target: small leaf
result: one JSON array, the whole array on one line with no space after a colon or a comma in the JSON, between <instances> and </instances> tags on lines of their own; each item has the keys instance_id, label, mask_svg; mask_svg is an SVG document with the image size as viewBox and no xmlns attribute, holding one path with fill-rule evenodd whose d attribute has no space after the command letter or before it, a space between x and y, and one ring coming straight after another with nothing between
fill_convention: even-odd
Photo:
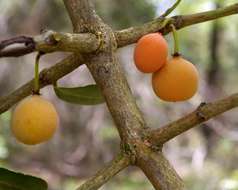
<instances>
[{"instance_id":1,"label":"small leaf","mask_svg":"<svg viewBox=\"0 0 238 190\"><path fill-rule=\"evenodd\" d=\"M71 88L57 87L56 86L54 87L55 93L58 97L59 98L67 102L76 104L87 105L94 105L102 103L105 101L102 95L100 90L97 85L87 85L89 86Z\"/></svg>"},{"instance_id":2,"label":"small leaf","mask_svg":"<svg viewBox=\"0 0 238 190\"><path fill-rule=\"evenodd\" d=\"M0 168L0 190L47 190L47 183L43 180L39 178L32 176L14 172L6 169L4 168Z\"/></svg>"}]
</instances>

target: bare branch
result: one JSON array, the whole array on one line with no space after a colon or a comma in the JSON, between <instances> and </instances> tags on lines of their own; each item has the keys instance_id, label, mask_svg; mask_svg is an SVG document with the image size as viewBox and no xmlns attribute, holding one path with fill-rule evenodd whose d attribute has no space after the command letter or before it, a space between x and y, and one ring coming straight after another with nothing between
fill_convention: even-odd
<instances>
[{"instance_id":1,"label":"bare branch","mask_svg":"<svg viewBox=\"0 0 238 190\"><path fill-rule=\"evenodd\" d=\"M179 4L181 1L182 0L176 0L174 4L168 9L165 11L166 12L162 14L161 17L165 17L169 15L175 8L176 10L176 8Z\"/></svg>"},{"instance_id":2,"label":"bare branch","mask_svg":"<svg viewBox=\"0 0 238 190\"><path fill-rule=\"evenodd\" d=\"M119 154L104 168L96 173L95 175L78 188L76 189L79 190L94 190L98 189L109 180L119 172L130 165L130 160L126 155L120 154Z\"/></svg>"},{"instance_id":3,"label":"bare branch","mask_svg":"<svg viewBox=\"0 0 238 190\"><path fill-rule=\"evenodd\" d=\"M132 159L133 162L138 159L138 166L140 166L157 190L162 190L175 189L182 190L182 184L181 180L163 156L162 153L157 157L155 152L152 152L148 146L145 153L142 147L145 146L141 138L141 131L146 128L146 124L142 115L136 104L123 71L115 54L117 47L115 36L111 28L102 22L98 22L97 18L87 2L91 2L88 0L64 0L71 17L74 27L74 31L77 32L81 31L87 24L87 17L90 19L91 27L102 32L103 47L100 50L97 55L84 56L88 60L86 64L105 98L109 110L114 120L122 141L122 146ZM77 190L95 190L108 180L111 175L110 169L105 172L102 176L100 173L87 184ZM87 6L85 10L81 9L83 5ZM146 166L148 160L150 166ZM142 146L137 146L140 142ZM106 180L102 180L105 176ZM137 153L135 149L138 149Z\"/></svg>"},{"instance_id":4,"label":"bare branch","mask_svg":"<svg viewBox=\"0 0 238 190\"><path fill-rule=\"evenodd\" d=\"M47 69L44 69L40 74L40 87L42 88L45 86L53 83L62 77L71 72L81 65L83 62L81 56L77 55L71 55L53 66ZM33 79L27 83L16 90L10 94L4 97L0 98L0 114L8 110L9 108L22 99L31 94L34 87L34 83Z\"/></svg>"},{"instance_id":5,"label":"bare branch","mask_svg":"<svg viewBox=\"0 0 238 190\"><path fill-rule=\"evenodd\" d=\"M94 52L99 48L100 42L97 38L97 36L91 33L80 33L76 34L66 33L59 33L52 31L48 31L43 34L34 38L34 40L36 44L36 51L39 51L47 53L58 51L71 52L90 53Z\"/></svg>"},{"instance_id":6,"label":"bare branch","mask_svg":"<svg viewBox=\"0 0 238 190\"><path fill-rule=\"evenodd\" d=\"M163 155L163 154L160 150L156 152L153 151L144 145L142 144L138 150L139 150L136 164L140 167L150 181L153 185L156 190L184 190L184 185L182 180L174 169L169 162Z\"/></svg>"},{"instance_id":7,"label":"bare branch","mask_svg":"<svg viewBox=\"0 0 238 190\"><path fill-rule=\"evenodd\" d=\"M94 31L95 23L100 23L101 21L101 19L96 15L92 1L88 0L64 0L65 7L67 8L69 15L73 25L74 32L78 33L81 32L90 32Z\"/></svg>"},{"instance_id":8,"label":"bare branch","mask_svg":"<svg viewBox=\"0 0 238 190\"><path fill-rule=\"evenodd\" d=\"M35 49L35 43L32 37L20 36L18 37L16 37L6 40L0 42L0 57L16 57L20 56L33 52ZM18 44L18 46L14 46L14 44ZM13 46L14 47L9 47L9 46Z\"/></svg>"},{"instance_id":9,"label":"bare branch","mask_svg":"<svg viewBox=\"0 0 238 190\"><path fill-rule=\"evenodd\" d=\"M207 104L203 103L193 112L184 117L165 126L154 130L151 130L147 131L145 135L147 136L149 141L154 144L159 145L161 145L173 138L194 127L199 124L203 123L211 118L216 116L224 112L234 108L238 106L238 93L236 93L226 98L210 103Z\"/></svg>"},{"instance_id":10,"label":"bare branch","mask_svg":"<svg viewBox=\"0 0 238 190\"><path fill-rule=\"evenodd\" d=\"M191 25L208 21L235 14L237 14L238 12L238 3L234 4L226 7L200 13L188 15L182 15L171 17L171 21L167 23L167 25L163 26L162 22L163 23L165 18L160 17L156 19L141 26L128 28L120 31L116 31L115 33L117 40L118 47L122 47L136 42L140 38L144 35L149 33L161 31L164 34L170 33L171 29L169 26L169 24L173 23L175 25L176 29L180 29Z\"/></svg>"},{"instance_id":11,"label":"bare branch","mask_svg":"<svg viewBox=\"0 0 238 190\"><path fill-rule=\"evenodd\" d=\"M16 57L20 56L37 51L47 53L56 52L54 51L74 52L89 53L94 52L98 49L100 45L100 41L97 36L91 33L81 33L77 34L63 33L59 33L52 31L46 31L38 36L34 37L30 37L22 36L16 37L0 42L0 57Z\"/></svg>"}]
</instances>

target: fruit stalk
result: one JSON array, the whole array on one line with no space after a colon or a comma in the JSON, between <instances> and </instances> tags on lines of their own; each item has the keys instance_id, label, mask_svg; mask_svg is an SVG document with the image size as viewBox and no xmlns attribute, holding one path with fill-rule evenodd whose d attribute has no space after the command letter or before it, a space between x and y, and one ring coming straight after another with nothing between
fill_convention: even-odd
<instances>
[{"instance_id":1,"label":"fruit stalk","mask_svg":"<svg viewBox=\"0 0 238 190\"><path fill-rule=\"evenodd\" d=\"M40 94L39 81L39 61L42 54L42 53L39 52L36 57L35 62L35 69L34 84L34 89L33 94L38 94L38 95Z\"/></svg>"},{"instance_id":2,"label":"fruit stalk","mask_svg":"<svg viewBox=\"0 0 238 190\"><path fill-rule=\"evenodd\" d=\"M173 56L179 56L180 55L179 52L179 41L177 32L176 28L172 23L170 26L172 29L173 36L174 42L174 52Z\"/></svg>"}]
</instances>

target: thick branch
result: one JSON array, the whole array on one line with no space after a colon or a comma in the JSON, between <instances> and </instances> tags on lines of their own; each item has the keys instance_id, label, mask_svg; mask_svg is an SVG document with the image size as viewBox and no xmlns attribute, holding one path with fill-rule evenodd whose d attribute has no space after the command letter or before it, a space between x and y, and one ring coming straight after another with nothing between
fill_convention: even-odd
<instances>
[{"instance_id":1,"label":"thick branch","mask_svg":"<svg viewBox=\"0 0 238 190\"><path fill-rule=\"evenodd\" d=\"M141 151L138 154L137 161L137 165L141 168L156 190L181 190L185 189L183 182L169 162L163 155L164 154L160 151L158 152L154 152L150 149L146 148L140 148Z\"/></svg>"},{"instance_id":2,"label":"thick branch","mask_svg":"<svg viewBox=\"0 0 238 190\"><path fill-rule=\"evenodd\" d=\"M52 31L47 31L36 37L30 37L22 36L16 37L0 42L0 57L16 57L20 56L37 51L48 53L57 51L72 52L77 52L86 53L95 52L99 48L100 42L96 35L89 33L72 34L68 33L59 33Z\"/></svg>"},{"instance_id":3,"label":"thick branch","mask_svg":"<svg viewBox=\"0 0 238 190\"><path fill-rule=\"evenodd\" d=\"M96 14L92 3L90 0L64 0L65 7L66 7L73 25L74 32L78 33L81 32L85 32L94 31L95 22L102 22Z\"/></svg>"},{"instance_id":4,"label":"thick branch","mask_svg":"<svg viewBox=\"0 0 238 190\"><path fill-rule=\"evenodd\" d=\"M93 54L85 56L87 66L101 90L105 98L108 107L118 129L122 142L122 146L128 153L132 157L136 160L139 156L138 164L143 170L157 190L161 189L162 190L179 189L175 186L182 187L180 180L176 173L165 159L161 162L162 155L158 158L154 154L154 158L148 159L150 155L150 148L146 153L141 149L142 148L133 142L137 141L144 146L140 134L140 132L147 126L136 104L129 87L121 66L115 54L116 48L116 40L112 29L105 24L104 23L95 21L91 23L91 27L102 32L103 45L97 55ZM85 3L85 0L65 0L73 22L75 32L79 32L81 25L87 23L82 23L78 20L80 16L84 18L84 14L80 15L79 9L80 5ZM148 160L151 165L148 168L146 165ZM137 153L135 149L135 147L139 148ZM97 189L98 185L93 188ZM147 153L149 154L147 158Z\"/></svg>"},{"instance_id":5,"label":"thick branch","mask_svg":"<svg viewBox=\"0 0 238 190\"><path fill-rule=\"evenodd\" d=\"M82 58L78 55L79 56L73 55L71 55L58 63L55 65L47 69L44 69L40 74L40 87L42 88L45 86L53 83L62 77L71 72L81 65L83 63ZM0 98L0 114L6 111L12 106L16 103L32 93L32 91L34 87L34 81L32 80L27 83L16 90L10 94L4 97Z\"/></svg>"},{"instance_id":6,"label":"thick branch","mask_svg":"<svg viewBox=\"0 0 238 190\"><path fill-rule=\"evenodd\" d=\"M94 176L88 180L82 185L78 188L76 189L79 190L96 190L98 189L114 176L119 172L130 165L130 160L126 155L118 154L116 158L109 163L108 164L106 167L96 173L95 176Z\"/></svg>"},{"instance_id":7,"label":"thick branch","mask_svg":"<svg viewBox=\"0 0 238 190\"><path fill-rule=\"evenodd\" d=\"M136 42L140 38L144 35L149 33L161 31L164 34L168 34L171 30L168 23L165 27L163 25L164 18L161 18L161 17L156 19L141 26L128 28L120 31L116 31L115 34L117 39L118 47L122 47ZM187 26L212 20L231 15L236 14L238 13L238 3L234 4L226 7L214 10L195 14L187 15L183 15L171 17L171 21L169 23L173 23L177 29L180 29Z\"/></svg>"},{"instance_id":8,"label":"thick branch","mask_svg":"<svg viewBox=\"0 0 238 190\"><path fill-rule=\"evenodd\" d=\"M146 134L147 137L150 142L157 145L161 145L166 142L173 138L194 127L199 124L203 123L211 118L216 116L222 113L238 106L238 93L235 94L230 96L226 98L210 103L206 104L202 103L195 111L182 118L167 125L158 129L152 130L147 131Z\"/></svg>"},{"instance_id":9,"label":"thick branch","mask_svg":"<svg viewBox=\"0 0 238 190\"><path fill-rule=\"evenodd\" d=\"M100 42L97 38L97 36L91 33L81 33L77 34L65 33L59 33L52 31L48 31L43 34L34 38L34 40L36 44L36 51L49 52L59 51L72 52L89 53L94 52L99 48Z\"/></svg>"}]
</instances>

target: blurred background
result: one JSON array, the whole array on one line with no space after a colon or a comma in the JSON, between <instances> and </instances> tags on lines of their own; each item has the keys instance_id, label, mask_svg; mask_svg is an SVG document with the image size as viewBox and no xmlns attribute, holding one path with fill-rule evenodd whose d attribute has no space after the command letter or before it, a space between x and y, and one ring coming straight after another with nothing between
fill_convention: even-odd
<instances>
[{"instance_id":1,"label":"blurred background","mask_svg":"<svg viewBox=\"0 0 238 190\"><path fill-rule=\"evenodd\" d=\"M16 142L9 129L12 109L0 115L0 166L42 177L48 182L51 190L72 190L101 168L118 152L119 142L119 137L110 115L105 105L89 106L82 106L66 103L56 98L51 86L42 89L42 95L54 103L60 115L60 127L53 139L46 143L35 146L27 146ZM123 67L132 90L149 126L156 128L183 116L196 108L201 101L211 101L238 92L238 63L238 42L238 23L237 16L231 16L214 21L188 27L179 31L181 53L199 69L200 75L200 81L199 92L189 101L177 103L170 103L164 102L157 98L151 89L151 76L138 72L133 63L133 52L134 44L118 50L118 56ZM189 190L238 190L238 130L237 109L235 109L189 131L166 144L164 149L165 153L178 172L185 181ZM67 13L61 0L0 0L0 41L18 35L38 35L41 29L50 29L65 32L71 32L72 28ZM175 2L172 0L95 0L96 9L103 19L115 29L121 29L134 25L139 25L159 15ZM29 80L33 78L34 62L35 53L24 57L14 58L0 58L0 96L7 95ZM139 169L132 167L117 175L111 181L101 188L101 190L152 190L153 188ZM237 2L236 0L199 0L195 1L183 0L179 6L173 14L189 14L222 7ZM94 82L85 65L59 80L59 85L68 87L84 85ZM41 68L50 67L67 55L60 53L45 55L41 61ZM170 44L170 51L174 50L170 33L166 38Z\"/></svg>"}]
</instances>

